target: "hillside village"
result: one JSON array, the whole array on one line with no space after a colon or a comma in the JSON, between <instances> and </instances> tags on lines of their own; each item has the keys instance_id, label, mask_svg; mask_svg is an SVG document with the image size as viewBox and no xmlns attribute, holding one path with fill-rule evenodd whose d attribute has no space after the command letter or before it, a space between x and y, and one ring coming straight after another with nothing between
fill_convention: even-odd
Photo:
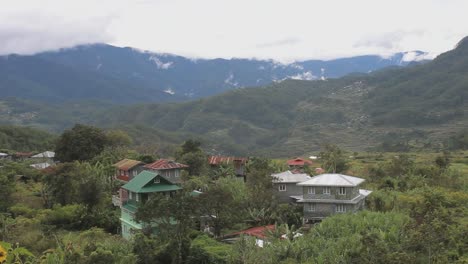
<instances>
[{"instance_id":1,"label":"hillside village","mask_svg":"<svg viewBox=\"0 0 468 264\"><path fill-rule=\"evenodd\" d=\"M24 151L2 150L0 156L0 183L4 186L0 195L0 240L18 241L18 252L32 252L30 257L20 257L27 259L67 257L96 263L95 258L107 259L105 263L121 263L117 259L127 260L131 263L164 263L175 260L183 264L187 258L195 263L239 263L230 259L244 259L240 252L249 253L248 263L259 263L259 259L271 258L267 263L276 263L285 256L289 260L325 259L331 260L338 258L346 262L352 258L365 259L382 258L383 264L394 258L391 250L373 254L369 250L375 246L363 240L374 234L386 234L372 239L390 248L398 247L402 243L411 243L419 246L398 249L402 259L427 258L420 248L428 249L438 242L462 251L462 233L467 197L465 192L468 163L466 150L441 153L366 153L350 152L333 145L325 145L320 153L312 152L308 156L274 160L257 157L239 157L207 154L197 140L187 140L176 149L172 157L162 158L147 154L141 154L129 148L127 135L121 131L104 131L94 127L77 125L61 135L52 151ZM348 251L350 243L359 243L354 248L364 247L358 257ZM68 251L45 251L56 245L67 245ZM445 250L437 253L437 258L450 259ZM449 231L451 239L440 240ZM427 240L420 240L422 234Z\"/></svg>"},{"instance_id":2,"label":"hillside village","mask_svg":"<svg viewBox=\"0 0 468 264\"><path fill-rule=\"evenodd\" d=\"M279 203L303 207L303 224L316 223L328 216L338 213L356 212L365 208L365 198L372 192L358 187L365 179L335 173L327 174L322 174L312 177L304 172L308 167L314 165L311 161L300 158L287 161L289 170L271 175L273 193ZM113 204L121 208L121 230L123 238L130 239L132 234L149 226L157 233L157 224L153 226L147 223L140 223L134 219L139 206L143 204L155 194L171 197L182 188L178 185L182 182L182 171L190 166L166 159L161 159L149 164L145 164L136 160L124 159L114 164L116 171L115 178L124 184L120 189L118 195L113 195ZM235 170L235 176L232 180L239 179L246 181L245 167L248 162L247 158L215 156L209 156L208 161L211 167L222 166L228 166ZM200 229L210 233L210 223L206 222ZM198 197L204 190L193 190L191 194Z\"/></svg>"}]
</instances>

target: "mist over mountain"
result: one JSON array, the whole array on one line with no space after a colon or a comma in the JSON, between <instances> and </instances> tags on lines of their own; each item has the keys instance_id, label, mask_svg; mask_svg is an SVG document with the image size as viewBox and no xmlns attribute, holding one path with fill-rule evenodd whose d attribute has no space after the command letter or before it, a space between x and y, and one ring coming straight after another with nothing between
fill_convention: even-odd
<instances>
[{"instance_id":1,"label":"mist over mountain","mask_svg":"<svg viewBox=\"0 0 468 264\"><path fill-rule=\"evenodd\" d=\"M96 99L121 104L140 102L162 102L186 100L214 95L230 90L246 87L261 86L287 79L309 80L335 78L357 72L366 73L391 66L404 66L416 62L426 61L426 53L419 51L398 53L388 58L372 55L352 57L326 61L318 60L310 60L285 64L270 60L240 59L194 59L173 55L141 51L131 48L122 48L104 44L93 44L28 56L12 55L0 57L0 96L12 96L50 102L68 100Z\"/></svg>"}]
</instances>

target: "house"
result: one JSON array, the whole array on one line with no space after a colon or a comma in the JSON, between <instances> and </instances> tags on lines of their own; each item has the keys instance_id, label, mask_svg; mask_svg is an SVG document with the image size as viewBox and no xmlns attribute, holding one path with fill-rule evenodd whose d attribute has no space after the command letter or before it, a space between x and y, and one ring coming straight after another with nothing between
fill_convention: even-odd
<instances>
[{"instance_id":1,"label":"house","mask_svg":"<svg viewBox=\"0 0 468 264\"><path fill-rule=\"evenodd\" d=\"M208 162L211 168L217 168L224 165L227 166L232 166L233 169L236 176L245 180L246 172L246 165L248 161L248 158L238 157L216 156L209 156L208 158Z\"/></svg>"},{"instance_id":2,"label":"house","mask_svg":"<svg viewBox=\"0 0 468 264\"><path fill-rule=\"evenodd\" d=\"M313 177L309 180L296 184L303 188L302 198L297 201L303 204L304 212L304 222L314 222L319 221L328 216L339 213L355 212L364 208L365 204L365 198L372 192L367 190L359 189L359 185L365 181L364 179L340 174L323 174Z\"/></svg>"},{"instance_id":3,"label":"house","mask_svg":"<svg viewBox=\"0 0 468 264\"><path fill-rule=\"evenodd\" d=\"M312 165L313 163L312 161L298 157L299 158L292 159L287 161L287 164L290 170L297 170L303 172L305 168Z\"/></svg>"},{"instance_id":4,"label":"house","mask_svg":"<svg viewBox=\"0 0 468 264\"><path fill-rule=\"evenodd\" d=\"M310 175L303 173L294 173L288 170L284 172L276 174L272 174L273 179L272 180L274 189L280 203L287 203L295 201L301 198L303 192L302 187L297 185L298 183L306 181L311 179Z\"/></svg>"},{"instance_id":5,"label":"house","mask_svg":"<svg viewBox=\"0 0 468 264\"><path fill-rule=\"evenodd\" d=\"M268 235L269 232L273 232L276 228L275 225L269 225L267 226L262 226L254 227L237 232L227 235L224 236L222 241L226 243L234 243L240 239L242 235L252 237L254 237L256 241L256 245L260 247L263 247L266 242Z\"/></svg>"},{"instance_id":6,"label":"house","mask_svg":"<svg viewBox=\"0 0 468 264\"><path fill-rule=\"evenodd\" d=\"M137 223L135 219L135 214L138 207L148 200L150 195L156 193L172 196L174 193L182 188L154 172L148 171L142 171L127 183L121 187L120 191L121 213L120 219L122 236L126 239L130 239L132 236L134 231L142 229L149 226L142 223ZM155 228L154 226L150 226L150 228Z\"/></svg>"},{"instance_id":7,"label":"house","mask_svg":"<svg viewBox=\"0 0 468 264\"><path fill-rule=\"evenodd\" d=\"M31 164L30 166L36 169L41 170L42 170L54 165L52 162L52 164L47 162L45 162L41 163Z\"/></svg>"},{"instance_id":8,"label":"house","mask_svg":"<svg viewBox=\"0 0 468 264\"><path fill-rule=\"evenodd\" d=\"M188 165L183 164L167 159L160 159L152 163L145 165L144 168L146 170L152 171L163 177L167 180L173 183L180 183L181 181L181 171L189 167Z\"/></svg>"},{"instance_id":9,"label":"house","mask_svg":"<svg viewBox=\"0 0 468 264\"><path fill-rule=\"evenodd\" d=\"M23 161L31 157L34 154L31 152L16 152L13 156L13 160L16 161Z\"/></svg>"},{"instance_id":10,"label":"house","mask_svg":"<svg viewBox=\"0 0 468 264\"><path fill-rule=\"evenodd\" d=\"M143 171L143 166L146 164L140 161L129 159L124 159L112 165L116 168L115 177L117 179L126 182L130 181L132 179L141 172Z\"/></svg>"},{"instance_id":11,"label":"house","mask_svg":"<svg viewBox=\"0 0 468 264\"><path fill-rule=\"evenodd\" d=\"M47 151L31 156L31 158L41 158L50 159L54 159L55 155L55 152L50 151Z\"/></svg>"}]
</instances>

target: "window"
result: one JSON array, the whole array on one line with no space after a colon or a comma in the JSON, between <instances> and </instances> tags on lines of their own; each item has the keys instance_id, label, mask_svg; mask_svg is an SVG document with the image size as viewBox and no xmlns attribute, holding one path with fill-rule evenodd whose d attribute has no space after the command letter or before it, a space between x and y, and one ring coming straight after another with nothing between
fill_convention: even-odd
<instances>
[{"instance_id":1,"label":"window","mask_svg":"<svg viewBox=\"0 0 468 264\"><path fill-rule=\"evenodd\" d=\"M315 194L315 187L308 187L308 194Z\"/></svg>"},{"instance_id":2,"label":"window","mask_svg":"<svg viewBox=\"0 0 468 264\"><path fill-rule=\"evenodd\" d=\"M339 195L346 195L346 188L344 187L339 187Z\"/></svg>"},{"instance_id":3,"label":"window","mask_svg":"<svg viewBox=\"0 0 468 264\"><path fill-rule=\"evenodd\" d=\"M133 176L136 176L137 174L137 170L133 170L132 173Z\"/></svg>"},{"instance_id":4,"label":"window","mask_svg":"<svg viewBox=\"0 0 468 264\"><path fill-rule=\"evenodd\" d=\"M331 193L330 187L323 187L323 194L325 194L330 195Z\"/></svg>"},{"instance_id":5,"label":"window","mask_svg":"<svg viewBox=\"0 0 468 264\"><path fill-rule=\"evenodd\" d=\"M158 177L154 179L154 183L160 183L160 178Z\"/></svg>"},{"instance_id":6,"label":"window","mask_svg":"<svg viewBox=\"0 0 468 264\"><path fill-rule=\"evenodd\" d=\"M346 208L344 204L337 204L336 207L336 212L346 212Z\"/></svg>"},{"instance_id":7,"label":"window","mask_svg":"<svg viewBox=\"0 0 468 264\"><path fill-rule=\"evenodd\" d=\"M133 195L132 194L134 193L130 192L129 193L129 199L133 199Z\"/></svg>"},{"instance_id":8,"label":"window","mask_svg":"<svg viewBox=\"0 0 468 264\"><path fill-rule=\"evenodd\" d=\"M316 210L316 204L312 203L308 204L308 211L313 212L317 211Z\"/></svg>"},{"instance_id":9,"label":"window","mask_svg":"<svg viewBox=\"0 0 468 264\"><path fill-rule=\"evenodd\" d=\"M136 201L139 202L139 194L137 192L135 196L136 196Z\"/></svg>"},{"instance_id":10,"label":"window","mask_svg":"<svg viewBox=\"0 0 468 264\"><path fill-rule=\"evenodd\" d=\"M279 188L279 191L286 191L286 185L284 184L280 184L278 188Z\"/></svg>"}]
</instances>

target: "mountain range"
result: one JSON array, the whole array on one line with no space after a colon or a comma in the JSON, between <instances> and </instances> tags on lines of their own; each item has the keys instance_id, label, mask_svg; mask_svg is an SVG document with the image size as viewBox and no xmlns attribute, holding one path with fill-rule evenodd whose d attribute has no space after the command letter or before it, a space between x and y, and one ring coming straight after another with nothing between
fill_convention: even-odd
<instances>
[{"instance_id":1,"label":"mountain range","mask_svg":"<svg viewBox=\"0 0 468 264\"><path fill-rule=\"evenodd\" d=\"M168 54L156 53L129 48L122 48L104 44L95 44L41 53L30 56L10 55L0 57L0 96L5 97L11 96L49 102L53 102L94 99L119 104L128 104L138 102L160 102L189 100L219 94L229 90L246 87L261 86L287 79L309 80L335 78L357 72L365 73L391 66L404 66L416 62L426 61L427 54L420 51L398 53L386 58L374 55L361 56L324 61L318 60L309 60L286 64L271 60L239 59L194 59Z\"/></svg>"},{"instance_id":2,"label":"mountain range","mask_svg":"<svg viewBox=\"0 0 468 264\"><path fill-rule=\"evenodd\" d=\"M147 150L164 149L190 137L200 139L209 152L239 155L266 155L272 157L281 157L305 154L318 151L324 143L334 143L351 150L371 150L402 151L410 149L441 149L447 139L468 127L468 42L468 38L461 41L454 50L442 54L430 62L377 70L370 73L352 74L344 77L321 80L282 80L264 86L230 90L213 96L191 100L186 102L144 103L125 105L108 104L98 100L44 104L21 98L11 98L0 101L0 123L28 125L59 131L77 122L95 125L105 128L118 128L126 131L135 139L135 144Z\"/></svg>"}]
</instances>

